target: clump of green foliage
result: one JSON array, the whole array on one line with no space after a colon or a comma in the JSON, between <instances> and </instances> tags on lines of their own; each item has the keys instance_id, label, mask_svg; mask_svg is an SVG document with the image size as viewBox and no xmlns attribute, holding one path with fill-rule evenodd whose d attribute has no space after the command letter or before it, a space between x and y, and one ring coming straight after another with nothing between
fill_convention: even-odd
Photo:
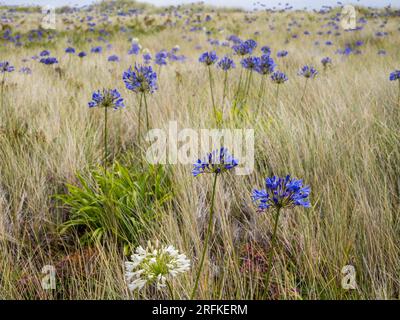
<instances>
[{"instance_id":1,"label":"clump of green foliage","mask_svg":"<svg viewBox=\"0 0 400 320\"><path fill-rule=\"evenodd\" d=\"M167 203L172 197L172 187L167 172L160 166L149 166L145 168L138 166L125 167L117 162L112 168L105 173L103 168L93 170L87 178L80 174L76 175L81 185L67 184L68 193L56 196L62 203L63 208L67 209L69 213L68 219L61 226L60 232L63 234L74 229L79 235L81 242L88 244L109 238L126 245L137 245L139 237L144 237L152 224L156 221L161 207Z\"/></svg>"}]
</instances>

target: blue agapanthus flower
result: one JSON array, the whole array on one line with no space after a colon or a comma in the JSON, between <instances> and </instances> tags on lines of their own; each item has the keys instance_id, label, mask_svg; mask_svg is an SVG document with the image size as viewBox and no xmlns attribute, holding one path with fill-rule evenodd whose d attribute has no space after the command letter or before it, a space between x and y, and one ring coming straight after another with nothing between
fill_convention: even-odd
<instances>
[{"instance_id":1,"label":"blue agapanthus flower","mask_svg":"<svg viewBox=\"0 0 400 320\"><path fill-rule=\"evenodd\" d=\"M260 60L257 66L256 67L256 71L261 74L263 75L267 75L273 73L276 66L275 62L269 55L265 54L260 57Z\"/></svg>"},{"instance_id":2,"label":"blue agapanthus flower","mask_svg":"<svg viewBox=\"0 0 400 320\"><path fill-rule=\"evenodd\" d=\"M266 189L258 190L254 190L252 194L252 200L256 202L260 211L264 211L272 207L277 209L286 208L291 208L297 206L308 208L312 205L310 205L309 196L312 189L308 186L303 186L302 180L298 180L288 175L284 178L274 176L266 179L265 184Z\"/></svg>"},{"instance_id":3,"label":"blue agapanthus flower","mask_svg":"<svg viewBox=\"0 0 400 320\"><path fill-rule=\"evenodd\" d=\"M14 71L15 69L13 65L12 67L8 61L2 61L4 62L0 62L0 73L4 73L7 72L9 73Z\"/></svg>"},{"instance_id":4,"label":"blue agapanthus flower","mask_svg":"<svg viewBox=\"0 0 400 320\"><path fill-rule=\"evenodd\" d=\"M74 48L73 47L69 47L65 49L65 52L70 54L74 54L76 52Z\"/></svg>"},{"instance_id":5,"label":"blue agapanthus flower","mask_svg":"<svg viewBox=\"0 0 400 320\"><path fill-rule=\"evenodd\" d=\"M318 72L313 66L310 66L306 65L302 67L298 73L299 76L302 76L308 79L311 78L315 78L317 76Z\"/></svg>"},{"instance_id":6,"label":"blue agapanthus flower","mask_svg":"<svg viewBox=\"0 0 400 320\"><path fill-rule=\"evenodd\" d=\"M40 59L40 62L44 64L49 65L57 64L58 62L57 58L53 57L48 57Z\"/></svg>"},{"instance_id":7,"label":"blue agapanthus flower","mask_svg":"<svg viewBox=\"0 0 400 320\"><path fill-rule=\"evenodd\" d=\"M235 68L235 64L233 60L226 56L225 55L218 63L218 67L222 69L223 71L227 71L233 68Z\"/></svg>"},{"instance_id":8,"label":"blue agapanthus flower","mask_svg":"<svg viewBox=\"0 0 400 320\"><path fill-rule=\"evenodd\" d=\"M129 55L138 55L141 49L140 45L137 43L133 43L131 48L128 52Z\"/></svg>"},{"instance_id":9,"label":"blue agapanthus flower","mask_svg":"<svg viewBox=\"0 0 400 320\"><path fill-rule=\"evenodd\" d=\"M93 47L91 50L92 53L101 53L103 49L101 46L96 46L98 47Z\"/></svg>"},{"instance_id":10,"label":"blue agapanthus flower","mask_svg":"<svg viewBox=\"0 0 400 320\"><path fill-rule=\"evenodd\" d=\"M256 41L252 39L249 39L244 42L250 49L251 47L252 52L257 46L257 42Z\"/></svg>"},{"instance_id":11,"label":"blue agapanthus flower","mask_svg":"<svg viewBox=\"0 0 400 320\"><path fill-rule=\"evenodd\" d=\"M241 64L243 68L250 70L256 70L258 67L261 61L262 60L258 57L250 56L241 60Z\"/></svg>"},{"instance_id":12,"label":"blue agapanthus flower","mask_svg":"<svg viewBox=\"0 0 400 320\"><path fill-rule=\"evenodd\" d=\"M123 99L117 89L104 89L101 91L99 90L94 92L92 95L92 101L88 102L89 108L97 107L118 109L124 107L124 103Z\"/></svg>"},{"instance_id":13,"label":"blue agapanthus flower","mask_svg":"<svg viewBox=\"0 0 400 320\"><path fill-rule=\"evenodd\" d=\"M150 64L150 63L152 59L152 57L150 53L146 53L144 54L143 55L143 59L145 64Z\"/></svg>"},{"instance_id":14,"label":"blue agapanthus flower","mask_svg":"<svg viewBox=\"0 0 400 320\"><path fill-rule=\"evenodd\" d=\"M269 55L271 54L271 50L270 47L267 46L263 46L261 49L261 50L264 54Z\"/></svg>"},{"instance_id":15,"label":"blue agapanthus flower","mask_svg":"<svg viewBox=\"0 0 400 320\"><path fill-rule=\"evenodd\" d=\"M245 42L241 42L241 43L234 45L232 48L234 51L236 55L243 56L247 55L252 53L253 49Z\"/></svg>"},{"instance_id":16,"label":"blue agapanthus flower","mask_svg":"<svg viewBox=\"0 0 400 320\"><path fill-rule=\"evenodd\" d=\"M215 51L210 51L212 52L204 52L199 58L199 62L203 63L208 66L215 64L218 60L218 56L217 56Z\"/></svg>"},{"instance_id":17,"label":"blue agapanthus flower","mask_svg":"<svg viewBox=\"0 0 400 320\"><path fill-rule=\"evenodd\" d=\"M213 152L208 154L203 160L199 159L194 165L192 172L193 176L196 177L201 174L208 173L212 173L219 174L230 170L237 166L240 163L233 156L229 154L228 150L223 147L218 150L214 150Z\"/></svg>"},{"instance_id":18,"label":"blue agapanthus flower","mask_svg":"<svg viewBox=\"0 0 400 320\"><path fill-rule=\"evenodd\" d=\"M47 50L43 50L40 54L41 57L45 57L50 55L50 51Z\"/></svg>"},{"instance_id":19,"label":"blue agapanthus flower","mask_svg":"<svg viewBox=\"0 0 400 320\"><path fill-rule=\"evenodd\" d=\"M331 64L332 64L332 59L328 57L326 57L322 59L321 62L324 67L326 67Z\"/></svg>"},{"instance_id":20,"label":"blue agapanthus flower","mask_svg":"<svg viewBox=\"0 0 400 320\"><path fill-rule=\"evenodd\" d=\"M389 81L393 81L400 80L400 70L397 70L393 71L390 75L389 79L391 80Z\"/></svg>"},{"instance_id":21,"label":"blue agapanthus flower","mask_svg":"<svg viewBox=\"0 0 400 320\"><path fill-rule=\"evenodd\" d=\"M281 57L279 58L286 57L288 55L288 51L284 50L280 51L277 52L277 57Z\"/></svg>"},{"instance_id":22,"label":"blue agapanthus flower","mask_svg":"<svg viewBox=\"0 0 400 320\"><path fill-rule=\"evenodd\" d=\"M108 62L119 62L120 60L118 56L116 55L112 55L108 57Z\"/></svg>"},{"instance_id":23,"label":"blue agapanthus flower","mask_svg":"<svg viewBox=\"0 0 400 320\"><path fill-rule=\"evenodd\" d=\"M127 89L135 92L136 93L151 93L157 90L157 74L153 70L151 66L143 66L135 64L134 69L131 67L123 73L123 80Z\"/></svg>"},{"instance_id":24,"label":"blue agapanthus flower","mask_svg":"<svg viewBox=\"0 0 400 320\"><path fill-rule=\"evenodd\" d=\"M271 79L274 83L279 84L281 84L289 80L285 73L279 71L275 71L271 76Z\"/></svg>"},{"instance_id":25,"label":"blue agapanthus flower","mask_svg":"<svg viewBox=\"0 0 400 320\"><path fill-rule=\"evenodd\" d=\"M155 64L160 65L158 66L167 65L167 61L166 60L168 56L168 53L164 50L157 53L156 52L155 59Z\"/></svg>"},{"instance_id":26,"label":"blue agapanthus flower","mask_svg":"<svg viewBox=\"0 0 400 320\"><path fill-rule=\"evenodd\" d=\"M87 53L83 51L79 53L78 56L79 58L83 58L87 56Z\"/></svg>"}]
</instances>

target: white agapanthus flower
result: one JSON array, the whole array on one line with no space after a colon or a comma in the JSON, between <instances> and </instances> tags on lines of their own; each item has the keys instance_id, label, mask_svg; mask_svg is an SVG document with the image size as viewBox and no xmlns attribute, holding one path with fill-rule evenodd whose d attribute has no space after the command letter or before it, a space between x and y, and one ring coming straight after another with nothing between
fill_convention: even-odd
<instances>
[{"instance_id":1,"label":"white agapanthus flower","mask_svg":"<svg viewBox=\"0 0 400 320\"><path fill-rule=\"evenodd\" d=\"M159 246L157 241L154 247L149 241L146 251L142 246L136 248L135 252L131 257L131 261L125 262L125 275L129 290L132 291L141 289L147 284L149 285L156 284L157 290L166 287L166 282L168 278L175 277L179 274L188 271L190 268L190 261L184 254L180 254L173 246Z\"/></svg>"}]
</instances>

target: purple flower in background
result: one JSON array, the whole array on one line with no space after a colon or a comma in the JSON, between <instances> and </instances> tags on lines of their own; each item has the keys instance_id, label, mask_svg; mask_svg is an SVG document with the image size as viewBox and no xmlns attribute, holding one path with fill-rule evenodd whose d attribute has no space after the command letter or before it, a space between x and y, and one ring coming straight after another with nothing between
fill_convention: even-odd
<instances>
[{"instance_id":1,"label":"purple flower in background","mask_svg":"<svg viewBox=\"0 0 400 320\"><path fill-rule=\"evenodd\" d=\"M120 60L118 56L116 55L110 55L112 56L108 57L108 62L119 62Z\"/></svg>"},{"instance_id":2,"label":"purple flower in background","mask_svg":"<svg viewBox=\"0 0 400 320\"><path fill-rule=\"evenodd\" d=\"M70 54L74 54L75 53L75 49L71 47L69 47L65 49L65 52Z\"/></svg>"},{"instance_id":3,"label":"purple flower in background","mask_svg":"<svg viewBox=\"0 0 400 320\"><path fill-rule=\"evenodd\" d=\"M40 63L42 63L46 65L49 65L58 64L58 62L57 58L53 57L45 57L47 58L42 58L40 61Z\"/></svg>"},{"instance_id":4,"label":"purple flower in background","mask_svg":"<svg viewBox=\"0 0 400 320\"><path fill-rule=\"evenodd\" d=\"M277 57L282 58L282 57L286 57L288 55L288 51L284 50L280 51L277 52Z\"/></svg>"}]
</instances>

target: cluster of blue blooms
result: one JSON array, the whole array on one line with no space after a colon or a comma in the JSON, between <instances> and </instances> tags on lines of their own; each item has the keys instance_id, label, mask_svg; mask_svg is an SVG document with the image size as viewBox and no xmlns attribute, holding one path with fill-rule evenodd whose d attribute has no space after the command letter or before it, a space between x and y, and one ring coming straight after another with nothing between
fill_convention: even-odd
<instances>
[{"instance_id":1,"label":"cluster of blue blooms","mask_svg":"<svg viewBox=\"0 0 400 320\"><path fill-rule=\"evenodd\" d=\"M390 81L393 81L400 80L400 70L396 70L392 72L389 77Z\"/></svg>"},{"instance_id":2,"label":"cluster of blue blooms","mask_svg":"<svg viewBox=\"0 0 400 320\"><path fill-rule=\"evenodd\" d=\"M142 66L135 64L134 68L131 67L123 73L123 80L127 89L132 91L136 93L150 93L154 92L157 88L157 74L153 70L151 66Z\"/></svg>"},{"instance_id":3,"label":"cluster of blue blooms","mask_svg":"<svg viewBox=\"0 0 400 320\"><path fill-rule=\"evenodd\" d=\"M208 66L215 64L218 60L218 58L214 50L210 52L204 52L199 58L199 62L200 62Z\"/></svg>"},{"instance_id":4,"label":"cluster of blue blooms","mask_svg":"<svg viewBox=\"0 0 400 320\"><path fill-rule=\"evenodd\" d=\"M101 91L97 91L92 94L92 101L89 102L89 108L97 107L104 108L112 108L116 110L124 107L124 101L117 89L104 89Z\"/></svg>"},{"instance_id":5,"label":"cluster of blue blooms","mask_svg":"<svg viewBox=\"0 0 400 320\"><path fill-rule=\"evenodd\" d=\"M45 57L41 59L40 58L40 63L47 65L59 64L58 63L58 62L57 58L53 57Z\"/></svg>"},{"instance_id":6,"label":"cluster of blue blooms","mask_svg":"<svg viewBox=\"0 0 400 320\"><path fill-rule=\"evenodd\" d=\"M271 79L274 83L279 84L281 84L289 80L288 79L288 78L283 72L277 71L271 75Z\"/></svg>"},{"instance_id":7,"label":"cluster of blue blooms","mask_svg":"<svg viewBox=\"0 0 400 320\"><path fill-rule=\"evenodd\" d=\"M266 189L256 190L253 191L252 198L258 205L259 210L263 211L272 207L279 209L284 208L289 208L297 206L300 206L308 208L310 207L309 195L311 190L309 186L303 186L303 181L292 178L288 174L285 178L281 178L274 176L265 180L265 185Z\"/></svg>"},{"instance_id":8,"label":"cluster of blue blooms","mask_svg":"<svg viewBox=\"0 0 400 320\"><path fill-rule=\"evenodd\" d=\"M199 159L194 165L192 172L193 176L197 177L202 174L219 174L230 170L234 168L238 165L238 161L233 156L229 154L228 150L223 147L218 150L215 150L207 155L204 159Z\"/></svg>"},{"instance_id":9,"label":"cluster of blue blooms","mask_svg":"<svg viewBox=\"0 0 400 320\"><path fill-rule=\"evenodd\" d=\"M233 60L230 58L226 56L225 55L218 63L218 67L224 71L227 71L231 69L235 68L235 64Z\"/></svg>"},{"instance_id":10,"label":"cluster of blue blooms","mask_svg":"<svg viewBox=\"0 0 400 320\"><path fill-rule=\"evenodd\" d=\"M14 71L15 70L14 66L10 65L11 64L7 61L2 61L4 62L0 62L0 73L4 73L8 72L9 73Z\"/></svg>"},{"instance_id":11,"label":"cluster of blue blooms","mask_svg":"<svg viewBox=\"0 0 400 320\"><path fill-rule=\"evenodd\" d=\"M318 71L312 66L311 66L306 65L302 67L298 73L298 75L302 76L308 79L312 79L316 77L318 73Z\"/></svg>"}]
</instances>

